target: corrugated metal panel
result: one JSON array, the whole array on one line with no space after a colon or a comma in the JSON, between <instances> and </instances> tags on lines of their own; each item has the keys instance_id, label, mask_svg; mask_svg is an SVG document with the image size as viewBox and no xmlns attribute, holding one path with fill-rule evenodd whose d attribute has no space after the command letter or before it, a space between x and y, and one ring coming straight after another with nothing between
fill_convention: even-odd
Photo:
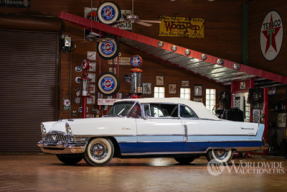
<instances>
[{"instance_id":1,"label":"corrugated metal panel","mask_svg":"<svg viewBox=\"0 0 287 192\"><path fill-rule=\"evenodd\" d=\"M17 31L0 31L0 86L1 90L0 97L0 109L1 113L0 118L0 153L18 153L41 152L36 144L41 139L40 134L40 122L47 121L55 120L57 109L58 79L57 75L58 71L57 59L58 53L58 33L29 32Z\"/></svg>"}]
</instances>

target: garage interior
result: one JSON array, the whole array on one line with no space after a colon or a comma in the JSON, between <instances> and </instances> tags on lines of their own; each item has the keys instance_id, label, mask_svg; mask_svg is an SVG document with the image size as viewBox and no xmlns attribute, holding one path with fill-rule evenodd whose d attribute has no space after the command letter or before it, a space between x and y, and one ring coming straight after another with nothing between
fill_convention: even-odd
<instances>
[{"instance_id":1,"label":"garage interior","mask_svg":"<svg viewBox=\"0 0 287 192\"><path fill-rule=\"evenodd\" d=\"M84 190L131 191L207 191L254 190L258 191L285 190L287 143L286 119L287 89L286 45L284 24L286 16L287 1L279 0L148 0L134 0L134 13L141 19L158 21L163 16L176 17L203 18L204 36L199 38L161 36L159 23L148 27L136 23L132 24L132 30L119 29L96 21L90 22L86 13L99 6L104 0L85 0L69 1L18 0L15 4L3 0L0 4L0 77L2 94L0 94L1 105L0 128L0 191L71 191ZM181 97L181 88L189 88L188 99L200 101L214 112L220 107L220 93L228 91L231 95L228 108L236 106L239 98L244 107L245 117L244 121L254 122L254 109L258 109L265 117L258 121L265 124L264 138L270 146L268 150L234 154L234 161L238 165L242 162L278 162L285 173L277 174L238 174L234 170L230 173L225 170L222 175L215 177L209 174L206 168L207 162L203 157L196 160L189 165L180 165L175 160L167 158L123 159L114 158L108 166L100 167L89 167L83 160L75 166L64 165L53 155L43 154L36 143L41 139L40 122L82 117L81 104L76 102L79 85L76 81L77 77L83 74L75 69L87 58L88 52L96 52L95 63L95 71L91 72L96 80L103 72L115 72L121 83L118 93L110 97L100 95L95 82L90 83L94 86L94 102L88 103L87 118L98 118L107 113L110 106L97 104L97 99L114 99L130 97L130 84L127 80L132 66L118 63L119 59L129 58L134 55L140 55L142 59L142 83L151 83L151 93L141 94L142 98L155 97L155 87L164 88L164 97ZM261 50L261 28L264 17L273 9L282 17L282 45L278 51L278 55L271 61L267 60ZM97 39L84 39L87 28L100 35L118 38L120 45L120 55L113 60L106 60L100 57L97 51ZM264 98L258 108L246 102L250 88L262 88ZM114 0L122 10L132 10L132 0ZM71 38L70 50L63 49L64 40L67 36ZM214 104L210 104L207 90L215 90ZM195 95L194 86L202 86L201 96ZM69 111L64 105L64 99L69 99L71 103ZM176 92L168 91L171 84L176 84ZM157 77L164 77L163 85L158 85ZM278 125L279 117L285 117L285 123ZM246 185L251 179L253 184ZM171 50L174 44L177 50ZM182 84L188 81L188 86ZM275 93L268 94L273 89ZM191 52L186 54L187 49Z\"/></svg>"}]
</instances>

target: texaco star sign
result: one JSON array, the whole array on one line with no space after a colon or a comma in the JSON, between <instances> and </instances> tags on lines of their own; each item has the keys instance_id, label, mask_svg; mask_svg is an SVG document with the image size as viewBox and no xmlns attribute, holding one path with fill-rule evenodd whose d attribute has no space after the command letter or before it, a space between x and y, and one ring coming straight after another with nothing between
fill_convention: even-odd
<instances>
[{"instance_id":1,"label":"texaco star sign","mask_svg":"<svg viewBox=\"0 0 287 192\"><path fill-rule=\"evenodd\" d=\"M260 36L260 40L261 50L264 57L267 61L273 61L278 55L280 51L282 45L283 39L283 23L281 17L277 11L270 11L265 17L262 24Z\"/></svg>"}]
</instances>

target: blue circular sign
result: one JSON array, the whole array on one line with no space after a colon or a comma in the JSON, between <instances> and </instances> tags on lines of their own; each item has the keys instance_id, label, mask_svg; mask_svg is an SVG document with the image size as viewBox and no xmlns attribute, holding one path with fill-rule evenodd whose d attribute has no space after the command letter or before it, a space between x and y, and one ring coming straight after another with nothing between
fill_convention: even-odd
<instances>
[{"instance_id":1,"label":"blue circular sign","mask_svg":"<svg viewBox=\"0 0 287 192\"><path fill-rule=\"evenodd\" d=\"M113 42L109 40L107 41L102 43L100 48L102 53L105 55L110 55L114 53L115 51L115 46Z\"/></svg>"},{"instance_id":2,"label":"blue circular sign","mask_svg":"<svg viewBox=\"0 0 287 192\"><path fill-rule=\"evenodd\" d=\"M108 76L105 77L101 80L100 85L103 90L108 92L109 91L113 90L115 87L115 82L113 78Z\"/></svg>"},{"instance_id":3,"label":"blue circular sign","mask_svg":"<svg viewBox=\"0 0 287 192\"><path fill-rule=\"evenodd\" d=\"M137 68L141 66L142 62L142 58L140 56L136 55L134 55L133 57L132 55L130 62L133 67Z\"/></svg>"},{"instance_id":4,"label":"blue circular sign","mask_svg":"<svg viewBox=\"0 0 287 192\"><path fill-rule=\"evenodd\" d=\"M109 5L106 6L105 5L101 11L101 15L104 20L108 20L108 21L113 19L115 16L115 11L113 7Z\"/></svg>"}]
</instances>

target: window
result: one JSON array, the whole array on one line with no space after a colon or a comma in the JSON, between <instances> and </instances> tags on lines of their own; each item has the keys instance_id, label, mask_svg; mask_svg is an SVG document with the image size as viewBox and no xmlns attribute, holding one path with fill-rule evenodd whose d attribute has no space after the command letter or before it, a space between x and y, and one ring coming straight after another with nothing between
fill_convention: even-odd
<instances>
[{"instance_id":1,"label":"window","mask_svg":"<svg viewBox=\"0 0 287 192\"><path fill-rule=\"evenodd\" d=\"M180 88L180 98L182 98L190 100L190 88Z\"/></svg>"},{"instance_id":2,"label":"window","mask_svg":"<svg viewBox=\"0 0 287 192\"><path fill-rule=\"evenodd\" d=\"M154 98L164 98L165 96L165 88L163 87L154 87Z\"/></svg>"},{"instance_id":3,"label":"window","mask_svg":"<svg viewBox=\"0 0 287 192\"><path fill-rule=\"evenodd\" d=\"M194 112L193 110L186 106L182 105L180 107L180 117L191 118L197 118L197 116Z\"/></svg>"},{"instance_id":4,"label":"window","mask_svg":"<svg viewBox=\"0 0 287 192\"><path fill-rule=\"evenodd\" d=\"M178 105L176 104L150 104L151 117L178 117Z\"/></svg>"},{"instance_id":5,"label":"window","mask_svg":"<svg viewBox=\"0 0 287 192\"><path fill-rule=\"evenodd\" d=\"M206 89L206 107L211 113L213 109L214 109L216 101L216 90L214 89Z\"/></svg>"},{"instance_id":6,"label":"window","mask_svg":"<svg viewBox=\"0 0 287 192\"><path fill-rule=\"evenodd\" d=\"M107 114L107 116L122 116L138 118L141 117L141 109L139 104L138 103L128 102L118 102L113 105Z\"/></svg>"}]
</instances>

